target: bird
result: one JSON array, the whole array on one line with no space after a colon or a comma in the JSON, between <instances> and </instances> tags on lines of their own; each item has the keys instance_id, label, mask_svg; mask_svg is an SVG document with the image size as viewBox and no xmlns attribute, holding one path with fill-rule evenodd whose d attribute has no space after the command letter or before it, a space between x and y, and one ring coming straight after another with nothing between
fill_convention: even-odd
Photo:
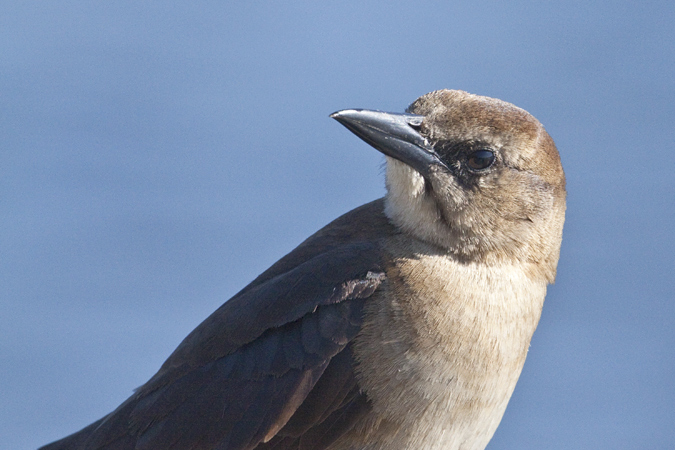
<instances>
[{"instance_id":1,"label":"bird","mask_svg":"<svg viewBox=\"0 0 675 450\"><path fill-rule=\"evenodd\" d=\"M153 376L114 411L76 433L45 446L40 450L245 450L385 450L421 449L482 450L487 446L501 420L521 372L542 308L548 285L555 281L566 208L565 177L557 147L541 123L526 111L504 101L456 90L437 90L419 97L402 114L363 109L343 109L330 116L385 155L385 196L350 211L316 232L221 306L188 335Z\"/></svg>"}]
</instances>

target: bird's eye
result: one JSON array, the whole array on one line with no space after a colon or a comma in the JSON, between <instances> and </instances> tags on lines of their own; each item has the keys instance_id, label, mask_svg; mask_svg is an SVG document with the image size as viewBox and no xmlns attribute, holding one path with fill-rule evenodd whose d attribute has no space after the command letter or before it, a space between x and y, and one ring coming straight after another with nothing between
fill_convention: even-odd
<instances>
[{"instance_id":1,"label":"bird's eye","mask_svg":"<svg viewBox=\"0 0 675 450\"><path fill-rule=\"evenodd\" d=\"M477 171L479 171L487 168L493 164L495 160L495 156L494 152L485 149L481 149L473 152L469 155L467 159L467 163L470 169Z\"/></svg>"}]
</instances>

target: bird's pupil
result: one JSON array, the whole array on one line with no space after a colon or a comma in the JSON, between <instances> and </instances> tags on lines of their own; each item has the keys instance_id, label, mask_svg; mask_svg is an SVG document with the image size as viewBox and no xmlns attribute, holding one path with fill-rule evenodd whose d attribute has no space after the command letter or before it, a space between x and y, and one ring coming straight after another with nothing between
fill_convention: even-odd
<instances>
[{"instance_id":1,"label":"bird's pupil","mask_svg":"<svg viewBox=\"0 0 675 450\"><path fill-rule=\"evenodd\" d=\"M490 166L494 161L495 157L492 151L482 149L484 150L478 150L470 154L468 160L468 166L472 169L477 170L481 170L486 168Z\"/></svg>"}]
</instances>

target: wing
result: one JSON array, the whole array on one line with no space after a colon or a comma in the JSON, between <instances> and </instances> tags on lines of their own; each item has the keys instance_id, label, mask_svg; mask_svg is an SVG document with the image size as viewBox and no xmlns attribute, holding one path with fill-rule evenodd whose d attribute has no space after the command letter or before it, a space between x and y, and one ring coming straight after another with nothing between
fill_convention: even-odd
<instances>
[{"instance_id":1,"label":"wing","mask_svg":"<svg viewBox=\"0 0 675 450\"><path fill-rule=\"evenodd\" d=\"M114 412L77 433L47 446L42 450L183 449L323 449L349 429L369 409L365 395L360 392L354 375L351 342L361 327L363 305L385 278L376 236L381 229L372 224L389 227L373 202L365 215L357 210L344 216L316 234L218 309L189 335L167 360L157 374ZM342 225L373 216L379 220L365 220L368 226L357 233L347 233Z\"/></svg>"}]
</instances>

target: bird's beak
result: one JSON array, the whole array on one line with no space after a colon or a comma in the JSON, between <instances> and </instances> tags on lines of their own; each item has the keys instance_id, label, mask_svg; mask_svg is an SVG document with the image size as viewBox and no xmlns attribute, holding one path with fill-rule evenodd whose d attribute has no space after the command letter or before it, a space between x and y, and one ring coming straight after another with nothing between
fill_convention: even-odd
<instances>
[{"instance_id":1,"label":"bird's beak","mask_svg":"<svg viewBox=\"0 0 675 450\"><path fill-rule=\"evenodd\" d=\"M426 178L432 167L439 166L446 167L424 137L419 134L417 130L423 121L424 116L409 114L388 113L379 111L356 109L346 109L334 113L329 116L336 120L366 142L384 154L407 164Z\"/></svg>"}]
</instances>

